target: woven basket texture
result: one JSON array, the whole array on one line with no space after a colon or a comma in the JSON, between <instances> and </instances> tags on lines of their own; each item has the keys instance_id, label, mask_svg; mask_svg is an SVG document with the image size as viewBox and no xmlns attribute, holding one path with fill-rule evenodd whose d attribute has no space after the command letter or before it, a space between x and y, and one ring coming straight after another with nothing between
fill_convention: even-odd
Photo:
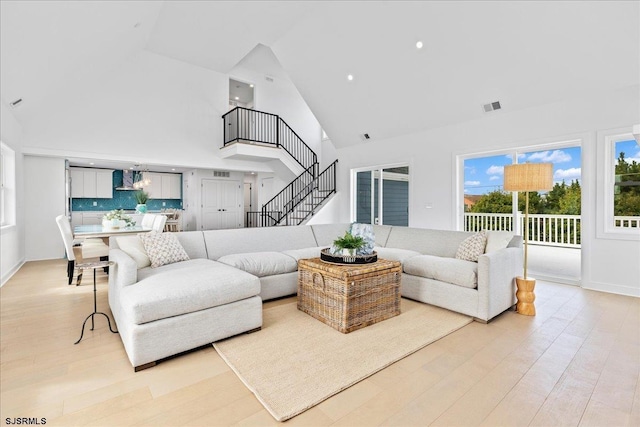
<instances>
[{"instance_id":1,"label":"woven basket texture","mask_svg":"<svg viewBox=\"0 0 640 427\"><path fill-rule=\"evenodd\" d=\"M298 309L343 333L348 333L400 314L401 263L395 261L379 260L375 263L360 265L337 265L324 262L317 258L300 260L298 268Z\"/></svg>"}]
</instances>

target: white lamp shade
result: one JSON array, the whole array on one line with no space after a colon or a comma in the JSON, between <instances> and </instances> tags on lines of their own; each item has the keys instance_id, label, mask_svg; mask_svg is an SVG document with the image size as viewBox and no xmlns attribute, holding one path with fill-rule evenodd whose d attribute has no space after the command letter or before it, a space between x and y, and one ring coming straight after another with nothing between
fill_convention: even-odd
<instances>
[{"instance_id":1,"label":"white lamp shade","mask_svg":"<svg viewBox=\"0 0 640 427\"><path fill-rule=\"evenodd\" d=\"M508 165L504 167L504 189L507 191L538 191L551 190L553 187L553 163L525 163L521 164Z\"/></svg>"}]
</instances>

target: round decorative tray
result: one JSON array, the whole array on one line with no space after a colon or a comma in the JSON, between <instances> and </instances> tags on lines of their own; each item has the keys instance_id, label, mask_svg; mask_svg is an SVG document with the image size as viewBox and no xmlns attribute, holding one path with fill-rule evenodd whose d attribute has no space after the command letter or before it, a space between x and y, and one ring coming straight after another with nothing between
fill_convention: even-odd
<instances>
[{"instance_id":1,"label":"round decorative tray","mask_svg":"<svg viewBox=\"0 0 640 427\"><path fill-rule=\"evenodd\" d=\"M373 263L377 261L377 252L374 251L371 255L357 255L353 256L339 255L334 255L329 253L329 248L321 249L321 260L329 263L340 264L345 264L349 265L356 264L364 264Z\"/></svg>"}]
</instances>

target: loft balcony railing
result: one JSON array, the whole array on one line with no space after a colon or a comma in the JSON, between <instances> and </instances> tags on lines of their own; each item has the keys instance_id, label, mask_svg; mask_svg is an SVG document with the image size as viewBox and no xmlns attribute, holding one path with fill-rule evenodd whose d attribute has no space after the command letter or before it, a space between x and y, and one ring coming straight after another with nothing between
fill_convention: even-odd
<instances>
[{"instance_id":1,"label":"loft balcony railing","mask_svg":"<svg viewBox=\"0 0 640 427\"><path fill-rule=\"evenodd\" d=\"M275 114L253 110L242 107L237 107L222 116L224 129L223 142L224 146L240 141L270 145L283 149L306 170L317 164L317 155L282 118ZM312 172L316 177L318 172L315 168Z\"/></svg>"}]
</instances>

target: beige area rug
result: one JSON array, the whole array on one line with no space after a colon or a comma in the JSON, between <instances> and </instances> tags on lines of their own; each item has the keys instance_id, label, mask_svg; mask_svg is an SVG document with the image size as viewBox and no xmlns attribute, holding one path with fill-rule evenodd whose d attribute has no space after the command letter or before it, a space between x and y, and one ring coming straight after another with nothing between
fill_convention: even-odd
<instances>
[{"instance_id":1,"label":"beige area rug","mask_svg":"<svg viewBox=\"0 0 640 427\"><path fill-rule=\"evenodd\" d=\"M298 310L295 302L263 310L263 330L254 333L239 336L213 344L215 349L276 420L283 421L295 416L414 352L464 326L472 321L470 317L402 298L400 315L347 334L343 334Z\"/></svg>"}]
</instances>

